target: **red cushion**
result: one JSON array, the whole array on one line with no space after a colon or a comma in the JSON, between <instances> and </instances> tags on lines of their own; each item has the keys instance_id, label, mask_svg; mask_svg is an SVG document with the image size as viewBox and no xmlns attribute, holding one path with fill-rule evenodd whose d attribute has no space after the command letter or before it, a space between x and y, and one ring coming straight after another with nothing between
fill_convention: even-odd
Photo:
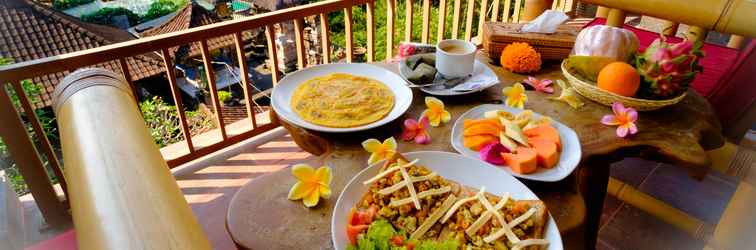
<instances>
[{"instance_id":1,"label":"red cushion","mask_svg":"<svg viewBox=\"0 0 756 250\"><path fill-rule=\"evenodd\" d=\"M26 250L77 250L78 248L75 231L74 230L70 230L55 237L26 248Z\"/></svg>"},{"instance_id":2,"label":"red cushion","mask_svg":"<svg viewBox=\"0 0 756 250\"><path fill-rule=\"evenodd\" d=\"M704 44L703 49L705 56L699 63L704 69L703 73L698 74L692 84L692 88L702 95L708 98L723 78L729 71L738 58L739 52L738 50L717 45L711 44ZM658 33L641 29L624 24L624 28L633 31L639 39L640 45L640 51L642 51L660 36ZM595 25L605 24L605 18L596 18L585 26L587 27ZM679 42L683 39L675 37L667 37L668 41L673 42Z\"/></svg>"}]
</instances>

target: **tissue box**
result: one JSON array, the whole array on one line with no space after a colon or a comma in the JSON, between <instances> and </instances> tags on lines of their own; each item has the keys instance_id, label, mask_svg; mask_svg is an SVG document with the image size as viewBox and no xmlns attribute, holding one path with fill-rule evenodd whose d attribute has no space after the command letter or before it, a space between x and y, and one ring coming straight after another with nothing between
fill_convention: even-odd
<instances>
[{"instance_id":1,"label":"tissue box","mask_svg":"<svg viewBox=\"0 0 756 250\"><path fill-rule=\"evenodd\" d=\"M561 60L568 57L573 47L577 34L581 31L582 25L567 24L563 24L558 27L556 32L552 34L526 33L519 31L524 24L510 23L488 22L484 24L482 39L483 47L494 62L498 63L501 53L506 46L513 42L526 42L536 49L535 50L541 54L542 60L546 61L555 60Z\"/></svg>"}]
</instances>

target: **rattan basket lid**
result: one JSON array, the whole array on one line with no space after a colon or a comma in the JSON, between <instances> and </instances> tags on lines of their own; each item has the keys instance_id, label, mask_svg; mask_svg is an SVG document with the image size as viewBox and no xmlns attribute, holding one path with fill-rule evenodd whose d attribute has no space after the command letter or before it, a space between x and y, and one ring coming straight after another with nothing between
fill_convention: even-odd
<instances>
[{"instance_id":1,"label":"rattan basket lid","mask_svg":"<svg viewBox=\"0 0 756 250\"><path fill-rule=\"evenodd\" d=\"M577 35L582 27L574 25L563 24L558 27L556 32L552 34L545 34L521 32L521 28L524 24L493 22L487 22L484 26L484 41L499 43L526 42L534 46L544 46L557 47L572 48L574 44Z\"/></svg>"}]
</instances>

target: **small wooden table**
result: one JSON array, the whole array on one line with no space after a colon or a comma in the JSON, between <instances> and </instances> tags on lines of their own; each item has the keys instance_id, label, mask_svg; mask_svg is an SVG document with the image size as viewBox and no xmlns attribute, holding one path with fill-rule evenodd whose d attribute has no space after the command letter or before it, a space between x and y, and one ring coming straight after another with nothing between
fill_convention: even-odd
<instances>
[{"instance_id":1,"label":"small wooden table","mask_svg":"<svg viewBox=\"0 0 756 250\"><path fill-rule=\"evenodd\" d=\"M571 176L560 182L546 183L522 181L544 200L562 233L583 224L585 233L585 247L594 248L597 235L600 217L609 176L609 167L611 163L633 156L663 160L689 168L694 177L702 177L706 172L710 163L704 151L721 146L723 142L717 117L705 99L691 90L681 103L657 111L641 112L638 121L639 133L628 139L616 138L615 127L606 127L599 122L602 116L611 113L611 108L585 99L586 105L576 111L564 103L550 100L545 97L556 96L561 90L552 95L548 95L528 90L527 109L553 117L576 131L580 139L583 153L581 165ZM408 117L417 118L425 108L424 99L425 94L418 90L414 90L413 104L403 117L387 125L369 131L347 134L326 134L306 130L281 121L282 125L289 131L297 144L305 150L320 157L309 164L313 166L330 165L333 169L334 177L332 185L333 196L312 209L305 208L301 203L287 200L288 189L296 182L289 168L257 178L239 190L230 204L227 219L227 229L238 246L243 249L332 249L330 224L332 211L338 196L348 181L357 173L365 167L368 155L361 147L360 142L368 138L384 139L390 136L398 138L401 131L401 122ZM452 122L430 130L432 143L428 145L419 145L400 141L398 148L399 152L424 151L433 150L455 152L450 144L451 128L454 120L467 110L484 103L503 103L501 89L527 77L512 73L497 66L489 64L502 83L477 94L447 98L441 98L452 115ZM537 74L537 78L564 79L558 64L549 64ZM393 71L398 72L397 64L376 63ZM488 58L479 53L478 60L489 62Z\"/></svg>"}]
</instances>

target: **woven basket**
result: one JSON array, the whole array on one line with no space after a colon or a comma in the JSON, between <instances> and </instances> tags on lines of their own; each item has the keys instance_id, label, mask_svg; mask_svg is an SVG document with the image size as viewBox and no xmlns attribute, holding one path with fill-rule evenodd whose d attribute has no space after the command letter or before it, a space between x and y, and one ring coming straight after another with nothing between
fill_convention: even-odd
<instances>
[{"instance_id":1,"label":"woven basket","mask_svg":"<svg viewBox=\"0 0 756 250\"><path fill-rule=\"evenodd\" d=\"M569 82L579 94L587 98L607 106L611 106L615 102L621 102L626 107L631 107L639 111L649 111L658 109L678 103L686 97L687 93L685 93L675 98L663 100L653 100L643 99L621 96L596 87L596 84L589 81L569 71L566 65L566 60L562 62L561 67L563 73Z\"/></svg>"},{"instance_id":2,"label":"woven basket","mask_svg":"<svg viewBox=\"0 0 756 250\"><path fill-rule=\"evenodd\" d=\"M504 48L508 45L514 42L525 42L531 45L541 56L542 60L547 61L551 60L555 61L559 61L568 57L574 44L576 36L579 33L581 26L561 24L554 34L525 33L520 31L523 24L492 22L486 22L483 28L482 42L484 48L488 53L490 58L492 58L497 64Z\"/></svg>"}]
</instances>

